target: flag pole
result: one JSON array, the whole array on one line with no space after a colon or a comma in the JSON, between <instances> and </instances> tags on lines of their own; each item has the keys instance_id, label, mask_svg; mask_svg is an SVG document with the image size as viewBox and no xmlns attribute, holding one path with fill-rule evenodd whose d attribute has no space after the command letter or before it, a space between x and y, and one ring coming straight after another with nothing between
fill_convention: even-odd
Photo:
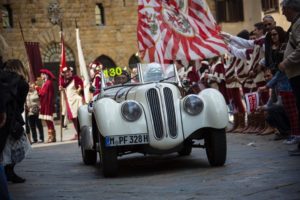
<instances>
[{"instance_id":1,"label":"flag pole","mask_svg":"<svg viewBox=\"0 0 300 200\"><path fill-rule=\"evenodd\" d=\"M19 26L21 33L22 38L26 52L27 58L29 65L29 79L31 83L34 83L35 79L33 73L32 65L29 57L29 53L27 48L26 45L24 36L23 31L20 20L18 20Z\"/></svg>"},{"instance_id":2,"label":"flag pole","mask_svg":"<svg viewBox=\"0 0 300 200\"><path fill-rule=\"evenodd\" d=\"M60 94L60 120L61 120L60 127L60 140L62 143L63 133L63 129L64 119L62 117L63 115L62 114L63 98L62 100L63 94L63 89L61 89L59 94ZM59 72L59 88L62 88L62 82L61 71L61 67L62 63L60 63ZM60 27L60 31L61 31L60 35L61 39L61 45L63 45L62 42L62 36L63 32L62 23L61 21ZM63 116L66 117L68 116Z\"/></svg>"}]
</instances>

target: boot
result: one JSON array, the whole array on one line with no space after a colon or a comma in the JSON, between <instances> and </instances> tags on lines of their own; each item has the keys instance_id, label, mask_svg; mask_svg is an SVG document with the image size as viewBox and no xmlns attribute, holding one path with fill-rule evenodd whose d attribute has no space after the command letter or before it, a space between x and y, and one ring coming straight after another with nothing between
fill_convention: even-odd
<instances>
[{"instance_id":1,"label":"boot","mask_svg":"<svg viewBox=\"0 0 300 200\"><path fill-rule=\"evenodd\" d=\"M48 138L47 142L49 143L56 142L56 135L55 130L49 129L48 132Z\"/></svg>"},{"instance_id":2,"label":"boot","mask_svg":"<svg viewBox=\"0 0 300 200\"><path fill-rule=\"evenodd\" d=\"M276 129L274 127L270 126L268 122L265 120L265 130L261 133L259 134L262 135L267 135L272 134L276 132ZM266 117L267 113L264 113L264 119L268 118L267 117L267 115Z\"/></svg>"},{"instance_id":3,"label":"boot","mask_svg":"<svg viewBox=\"0 0 300 200\"><path fill-rule=\"evenodd\" d=\"M233 131L236 133L243 133L244 129L246 128L245 117L245 113L238 113L238 127Z\"/></svg>"},{"instance_id":4,"label":"boot","mask_svg":"<svg viewBox=\"0 0 300 200\"><path fill-rule=\"evenodd\" d=\"M271 127L266 121L265 124L266 122L266 127L264 131L261 133L259 134L262 135L267 135L275 133L275 128Z\"/></svg>"},{"instance_id":5,"label":"boot","mask_svg":"<svg viewBox=\"0 0 300 200\"><path fill-rule=\"evenodd\" d=\"M234 131L238 126L238 113L235 113L233 116L233 124L231 128L227 129L226 128L226 132L234 132Z\"/></svg>"},{"instance_id":6,"label":"boot","mask_svg":"<svg viewBox=\"0 0 300 200\"><path fill-rule=\"evenodd\" d=\"M16 165L12 164L8 164L10 165L6 165L5 168L5 172L7 180L8 181L14 183L23 183L27 180L17 175L14 171L14 166Z\"/></svg>"},{"instance_id":7,"label":"boot","mask_svg":"<svg viewBox=\"0 0 300 200\"><path fill-rule=\"evenodd\" d=\"M254 113L250 113L249 115L248 113L247 120L247 127L242 131L245 133L253 133L253 129L257 128L256 127L256 123L258 122L256 122Z\"/></svg>"},{"instance_id":8,"label":"boot","mask_svg":"<svg viewBox=\"0 0 300 200\"><path fill-rule=\"evenodd\" d=\"M266 123L265 116L264 112L259 112L258 114L257 112L257 116L258 122L257 127L255 131L259 136L263 131L264 133L264 131L267 127Z\"/></svg>"}]
</instances>

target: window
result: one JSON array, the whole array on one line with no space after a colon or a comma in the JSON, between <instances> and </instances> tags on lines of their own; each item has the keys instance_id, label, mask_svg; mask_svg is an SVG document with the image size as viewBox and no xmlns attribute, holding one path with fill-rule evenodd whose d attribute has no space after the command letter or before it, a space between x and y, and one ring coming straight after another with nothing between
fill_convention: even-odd
<instances>
[{"instance_id":1,"label":"window","mask_svg":"<svg viewBox=\"0 0 300 200\"><path fill-rule=\"evenodd\" d=\"M104 8L101 2L100 4L96 4L95 10L95 14L96 26L104 26L105 24L105 17Z\"/></svg>"},{"instance_id":2,"label":"window","mask_svg":"<svg viewBox=\"0 0 300 200\"><path fill-rule=\"evenodd\" d=\"M244 20L243 5L243 0L215 0L216 4L216 17L218 22L235 22L242 21Z\"/></svg>"},{"instance_id":3,"label":"window","mask_svg":"<svg viewBox=\"0 0 300 200\"><path fill-rule=\"evenodd\" d=\"M11 28L13 27L12 16L12 11L9 5L2 5L1 9L2 25L3 28Z\"/></svg>"},{"instance_id":4,"label":"window","mask_svg":"<svg viewBox=\"0 0 300 200\"><path fill-rule=\"evenodd\" d=\"M278 0L261 0L262 6L262 10L265 12L271 12L278 11L279 9L279 5Z\"/></svg>"},{"instance_id":5,"label":"window","mask_svg":"<svg viewBox=\"0 0 300 200\"><path fill-rule=\"evenodd\" d=\"M49 44L43 52L43 62L45 63L56 62L60 62L61 56L61 47L60 43L57 43L53 42ZM72 51L69 47L65 45L66 55L66 59L68 62L71 61L75 61L75 59Z\"/></svg>"}]
</instances>

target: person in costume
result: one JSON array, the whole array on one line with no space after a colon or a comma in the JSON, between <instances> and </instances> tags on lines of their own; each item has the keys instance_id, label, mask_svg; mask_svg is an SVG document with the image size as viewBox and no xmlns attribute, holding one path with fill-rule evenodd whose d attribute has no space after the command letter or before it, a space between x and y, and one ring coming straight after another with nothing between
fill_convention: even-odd
<instances>
[{"instance_id":1,"label":"person in costume","mask_svg":"<svg viewBox=\"0 0 300 200\"><path fill-rule=\"evenodd\" d=\"M210 64L210 71L209 73L205 75L205 79L207 79L210 86L212 88L219 90L222 94L226 102L226 104L229 104L228 96L227 91L225 79L225 65L222 61L220 57L215 57L211 59Z\"/></svg>"},{"instance_id":2,"label":"person in costume","mask_svg":"<svg viewBox=\"0 0 300 200\"><path fill-rule=\"evenodd\" d=\"M39 118L45 121L48 129L48 138L47 143L56 142L56 133L53 120L54 106L54 92L53 81L55 77L52 73L52 72L46 69L41 69L40 71L43 82L44 81L42 86L40 87L42 88L36 87L36 88L38 92L40 99L41 108L40 109Z\"/></svg>"},{"instance_id":3,"label":"person in costume","mask_svg":"<svg viewBox=\"0 0 300 200\"><path fill-rule=\"evenodd\" d=\"M73 74L73 68L71 67L64 67L62 71L63 78L61 84L60 89L63 93L62 98L62 115L64 116L68 116L68 119L72 121L74 125L76 132L73 138L72 137L73 140L78 139L78 130L79 132L78 126L77 111L80 106L85 102L84 98L83 83L82 79L76 75Z\"/></svg>"},{"instance_id":4,"label":"person in costume","mask_svg":"<svg viewBox=\"0 0 300 200\"><path fill-rule=\"evenodd\" d=\"M95 96L99 94L101 90L101 72L103 67L102 64L98 63L92 63L90 66L91 69L90 70L92 77L91 75L92 79L91 78L92 85L91 83L92 87L91 93L92 91L93 95L94 96Z\"/></svg>"}]
</instances>

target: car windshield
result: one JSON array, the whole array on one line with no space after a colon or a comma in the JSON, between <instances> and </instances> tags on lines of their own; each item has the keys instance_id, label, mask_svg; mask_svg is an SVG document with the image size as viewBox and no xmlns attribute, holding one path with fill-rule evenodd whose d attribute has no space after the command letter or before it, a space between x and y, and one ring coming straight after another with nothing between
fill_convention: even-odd
<instances>
[{"instance_id":1,"label":"car windshield","mask_svg":"<svg viewBox=\"0 0 300 200\"><path fill-rule=\"evenodd\" d=\"M167 64L153 63L149 63L147 64L140 64L141 73L143 78L143 82L160 82L164 81L171 82L177 82L177 79L175 73L175 69L173 64Z\"/></svg>"}]
</instances>

